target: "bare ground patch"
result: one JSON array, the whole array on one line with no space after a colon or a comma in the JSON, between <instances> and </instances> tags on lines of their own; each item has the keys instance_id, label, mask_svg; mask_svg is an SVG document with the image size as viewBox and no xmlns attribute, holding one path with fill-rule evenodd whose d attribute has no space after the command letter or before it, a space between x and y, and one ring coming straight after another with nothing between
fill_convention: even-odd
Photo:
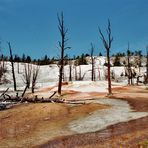
<instances>
[{"instance_id":1,"label":"bare ground patch","mask_svg":"<svg viewBox=\"0 0 148 148\"><path fill-rule=\"evenodd\" d=\"M72 147L81 148L93 148L91 147L98 148L108 148L112 147L117 148L121 147L126 148L137 148L142 147L141 143L145 143L148 139L148 116L143 118L117 124L110 126L106 129L98 132L83 134L73 135L71 136L61 137L51 141L39 147L52 147L59 148L57 147L64 148L74 148ZM128 101L134 110L139 111L148 111L148 90L144 88L146 87L136 86L129 86L125 87L117 87L113 88L113 94L112 98L120 99ZM96 92L89 93L85 93L83 98L80 96L82 95L83 97L83 93L79 92L73 95L78 96L79 100L84 98L86 99L98 97L96 98L106 98L106 94L104 93L94 93Z\"/></svg>"},{"instance_id":2,"label":"bare ground patch","mask_svg":"<svg viewBox=\"0 0 148 148\"><path fill-rule=\"evenodd\" d=\"M98 132L68 136L60 137L60 135L67 134L68 129L66 129L66 125L73 120L86 116L90 113L96 110L101 109L108 107L108 106L96 104L86 104L78 106L72 107L63 105L65 104L27 104L19 106L12 109L1 112L0 117L0 139L1 143L0 147L23 147L24 145L30 147L34 146L39 145L38 147L47 147L64 148L69 147L92 148L90 147L99 148L110 148L111 146L117 148L120 146L132 148L137 148L139 143L148 139L148 117L114 125L110 126L106 129ZM129 86L125 87L117 87L113 88L113 98L127 100L133 108L137 111L148 111L148 90L142 87L136 86L132 87ZM88 92L81 92L70 90L64 90L62 96L65 100L82 100L96 98L106 98L106 93ZM53 89L51 88L46 88L38 92L43 94ZM48 142L46 142L50 139L53 139ZM74 132L70 134L75 134Z\"/></svg>"},{"instance_id":3,"label":"bare ground patch","mask_svg":"<svg viewBox=\"0 0 148 148\"><path fill-rule=\"evenodd\" d=\"M55 104L40 103L36 104L26 104L18 106L8 110L2 111L0 115L0 140L1 142L0 147L4 148L5 147L13 147L11 148L18 147L22 147L25 145L26 147L30 147L39 144L44 143L49 140L49 137L51 139L58 136L66 134L73 134L75 133L70 133L66 126L70 121L83 117L92 112L99 109L103 109L108 107L109 106L98 104L87 104L76 106L70 106L63 104Z\"/></svg>"},{"instance_id":4,"label":"bare ground patch","mask_svg":"<svg viewBox=\"0 0 148 148\"><path fill-rule=\"evenodd\" d=\"M112 148L110 147L117 148L121 148L119 147L128 148L140 148L140 143L148 140L148 127L147 123L148 121L148 117L146 117L139 120L135 120L110 126L106 129L98 132L83 134L81 134L69 136L58 138L47 143L41 146L39 146L37 147L43 148L52 147L57 148L61 147L59 148Z\"/></svg>"}]
</instances>

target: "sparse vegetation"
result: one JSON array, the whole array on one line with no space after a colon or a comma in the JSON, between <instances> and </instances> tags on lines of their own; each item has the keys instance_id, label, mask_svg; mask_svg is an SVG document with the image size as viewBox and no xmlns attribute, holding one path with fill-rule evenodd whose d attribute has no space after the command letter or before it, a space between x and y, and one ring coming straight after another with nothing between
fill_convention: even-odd
<instances>
[{"instance_id":1,"label":"sparse vegetation","mask_svg":"<svg viewBox=\"0 0 148 148\"><path fill-rule=\"evenodd\" d=\"M127 11L133 8L126 5L122 9L120 13L124 16L123 13L126 9L128 15L113 20L113 28L109 19L105 33L103 28L104 24L99 23L103 27L98 32L102 45L95 38L95 26L98 22L90 20L97 16L95 20L100 21L105 17L101 11L101 18L98 17L99 13L91 14L92 7L87 0L84 7L91 10L83 13L83 2L79 5L78 9L72 9L68 1L60 1L56 7L51 8L41 6L37 9L40 13L33 12L30 16L30 10L35 10L38 3L27 3L35 9L27 9L23 2L21 15L17 11L19 7L9 1L2 0L0 8L2 18L0 26L4 38L11 39L17 45L14 49L10 42L6 42L0 38L0 133L0 148L8 147L12 148L19 147L45 147L66 148L64 147L95 148L125 147L132 148L148 148L148 58L148 45L145 53L142 49L142 43L145 43L146 31L144 38L137 33L140 29L140 35L144 32L147 25L137 28L143 20L143 15L137 25L134 24L129 36L125 32L120 34L118 28L124 27L122 24L127 21L124 25L130 27L129 23L138 21L137 17L131 17L135 11ZM51 24L55 21L50 14L54 10L66 7L65 15L73 21L69 22L71 30L70 42L67 36L69 32L66 26L64 13L57 14L57 24ZM105 4L105 9L99 9L97 4L96 10L107 10L106 16L109 11L111 6L119 3L111 4L109 2ZM54 26L58 26L59 37L60 37L56 51L57 32L54 30ZM126 39L131 39L131 44L125 49L124 43ZM115 46L112 47L113 39L112 30L115 26ZM72 45L74 50L67 50L72 48L67 45L68 41ZM40 18L41 12L45 12L43 18ZM125 21L125 20L129 14L131 20ZM84 28L80 29L74 29L78 25ZM45 14L52 20L47 21ZM37 14L37 18L28 18ZM23 26L19 26L19 22L23 22ZM21 16L20 21L14 20ZM132 41L131 35L136 35ZM46 8L52 11L47 13ZM79 16L83 17L84 20L80 20ZM74 13L74 16L67 16ZM7 6L9 2L12 6ZM141 10L134 6L138 11ZM39 30L36 34L35 29ZM50 32L44 33L49 29ZM80 34L82 29L83 36ZM5 51L6 46L9 50ZM143 11L147 9L142 7ZM128 28L122 28L124 31ZM1 46L4 41L4 47ZM90 41L94 42L89 45ZM72 2L72 6L76 3ZM43 7L46 11L42 11ZM29 23L33 20L33 24ZM26 46L29 50L25 50ZM76 4L80 3L77 0ZM141 2L140 6L144 5ZM14 26L13 22L17 23ZM88 35L93 33L93 36ZM13 15L8 14L12 12ZM28 15L25 19L26 13ZM110 16L117 16L110 14ZM4 32L3 27L6 29Z\"/></svg>"}]
</instances>

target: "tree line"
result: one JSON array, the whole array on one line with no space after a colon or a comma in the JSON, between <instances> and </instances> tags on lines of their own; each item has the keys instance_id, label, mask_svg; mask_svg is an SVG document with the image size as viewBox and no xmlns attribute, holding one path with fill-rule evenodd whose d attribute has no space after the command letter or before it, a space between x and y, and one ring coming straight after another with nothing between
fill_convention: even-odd
<instances>
[{"instance_id":1,"label":"tree line","mask_svg":"<svg viewBox=\"0 0 148 148\"><path fill-rule=\"evenodd\" d=\"M95 46L91 43L91 50L90 54L83 54L79 56L72 58L68 57L65 52L72 48L69 46L67 46L68 38L67 39L68 30L65 26L64 17L63 12L59 15L57 15L58 23L58 27L60 35L60 40L58 43L59 50L60 56L58 59L54 58L50 59L47 55L40 59L31 59L31 57L24 54L20 57L17 55L13 55L10 43L9 41L8 44L10 53L10 57L5 56L3 55L0 57L2 62L6 60L11 62L13 78L14 82L14 90L16 90L15 85L15 79L14 68L13 63L16 62L33 63L39 65L46 65L55 63L58 64L59 70L58 92L61 96L62 84L64 76L64 65L69 64L71 70L71 61L74 60L74 64L75 66L88 64L87 63L86 57L89 56L91 57L92 70L92 74L91 78L93 82L95 78L94 67L95 60L94 55ZM110 20L109 19L106 31L107 32L106 36L99 27L98 34L103 44L106 51L106 57L107 61L106 62L107 70L108 90L108 94L110 95L112 94L111 83L111 57L110 52L113 40L112 31ZM139 72L140 70L141 65L142 51L138 50L134 52L131 51L128 42L128 46L126 54L124 53L117 53L117 54L113 56L115 57L114 62L114 66L120 66L121 62L120 61L120 57L124 57L125 55L127 58L127 62L126 60L124 64L126 67L126 71L128 79L128 83L129 85L133 83L132 81L133 75L132 70L131 57L134 55L138 57L137 60L137 64L139 67ZM28 63L28 67L25 67L26 71L25 76L26 74L26 78L30 76L30 70L29 65ZM148 80L148 47L147 50L147 64L146 62L147 70L147 82ZM26 81L26 89L29 88L28 82L27 78ZM79 76L80 80L84 76ZM103 54L99 53L100 57L101 56ZM81 71L81 66L80 69L79 71ZM71 78L68 79L71 80Z\"/></svg>"},{"instance_id":2,"label":"tree line","mask_svg":"<svg viewBox=\"0 0 148 148\"><path fill-rule=\"evenodd\" d=\"M15 62L30 63L38 65L43 65L56 64L60 61L59 58L54 58L56 57L49 58L48 55L46 55L43 57L36 59L31 58L31 56L23 54L24 55L20 56L16 54L14 55L13 56L13 61ZM81 55L70 57L69 58L67 54L64 58L64 64L67 65L69 60L73 60L76 61L76 65L87 65L87 62L86 57L88 57L91 55L87 53L86 54L82 53ZM3 54L1 54L0 57L0 61L11 61L11 57L9 56L7 56Z\"/></svg>"}]
</instances>

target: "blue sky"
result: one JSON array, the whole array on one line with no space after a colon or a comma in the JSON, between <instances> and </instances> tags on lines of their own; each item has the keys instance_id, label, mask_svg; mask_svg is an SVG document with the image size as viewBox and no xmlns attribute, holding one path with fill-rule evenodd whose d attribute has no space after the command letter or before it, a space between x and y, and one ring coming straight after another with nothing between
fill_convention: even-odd
<instances>
[{"instance_id":1,"label":"blue sky","mask_svg":"<svg viewBox=\"0 0 148 148\"><path fill-rule=\"evenodd\" d=\"M77 55L83 53L90 53L90 42L94 43L96 48L94 53L98 54L100 52L105 53L105 50L99 37L98 25L104 31L107 25L107 19L110 18L113 32L114 40L111 51L112 53L120 51L121 52L126 51L128 40L130 43L131 50L136 50L141 49L144 53L146 45L148 45L148 0L0 0L0 38L2 42L1 48L3 53L6 54L8 53L8 49L6 41L10 41L11 42L14 54L22 55L24 53L30 55L34 58L42 57L46 54L50 57L54 56L58 56L58 51L57 46L60 39L58 28L57 13L63 11L65 18L65 26L69 29L68 36L69 40L67 44L73 48L66 52L71 55Z\"/></svg>"}]
</instances>

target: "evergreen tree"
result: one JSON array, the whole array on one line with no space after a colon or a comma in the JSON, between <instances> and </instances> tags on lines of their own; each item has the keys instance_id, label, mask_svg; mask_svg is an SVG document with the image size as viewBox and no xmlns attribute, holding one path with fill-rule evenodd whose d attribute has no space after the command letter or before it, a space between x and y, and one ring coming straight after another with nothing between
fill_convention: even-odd
<instances>
[{"instance_id":1,"label":"evergreen tree","mask_svg":"<svg viewBox=\"0 0 148 148\"><path fill-rule=\"evenodd\" d=\"M26 57L24 53L22 56L22 62L25 62L26 61Z\"/></svg>"},{"instance_id":2,"label":"evergreen tree","mask_svg":"<svg viewBox=\"0 0 148 148\"><path fill-rule=\"evenodd\" d=\"M32 61L30 56L27 56L26 60L25 61L26 63L30 63Z\"/></svg>"},{"instance_id":3,"label":"evergreen tree","mask_svg":"<svg viewBox=\"0 0 148 148\"><path fill-rule=\"evenodd\" d=\"M100 51L99 56L102 56L102 53Z\"/></svg>"},{"instance_id":4,"label":"evergreen tree","mask_svg":"<svg viewBox=\"0 0 148 148\"><path fill-rule=\"evenodd\" d=\"M49 63L49 59L47 55L45 55L42 61L42 65L48 65Z\"/></svg>"},{"instance_id":5,"label":"evergreen tree","mask_svg":"<svg viewBox=\"0 0 148 148\"><path fill-rule=\"evenodd\" d=\"M117 55L116 54L115 59L113 65L116 66L121 66L120 59L121 58Z\"/></svg>"},{"instance_id":6,"label":"evergreen tree","mask_svg":"<svg viewBox=\"0 0 148 148\"><path fill-rule=\"evenodd\" d=\"M87 61L85 55L83 54L79 57L78 55L79 58L77 60L77 65L87 65Z\"/></svg>"}]
</instances>

